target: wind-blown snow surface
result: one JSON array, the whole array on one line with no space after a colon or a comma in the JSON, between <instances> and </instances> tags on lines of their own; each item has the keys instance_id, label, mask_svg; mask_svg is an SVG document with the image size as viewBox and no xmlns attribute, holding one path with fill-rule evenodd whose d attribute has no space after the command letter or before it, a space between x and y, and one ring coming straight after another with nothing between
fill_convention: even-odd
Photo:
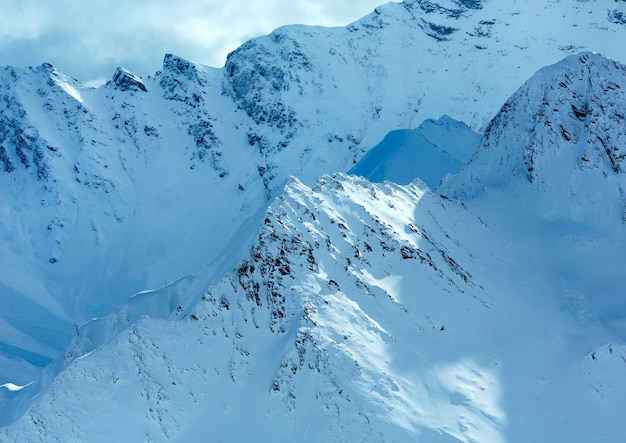
<instances>
[{"instance_id":1,"label":"wind-blown snow surface","mask_svg":"<svg viewBox=\"0 0 626 443\"><path fill-rule=\"evenodd\" d=\"M162 72L143 80L120 68L108 84L98 89L86 88L49 65L25 70L6 68L0 73L0 238L0 288L4 303L0 315L0 379L3 407L1 422L11 421L64 366L81 353L64 353L73 337L90 337L85 321L115 312L116 326L132 323L142 312L126 316L124 304L134 292L166 286L164 301L143 313L176 318L179 299L184 313L191 309L193 295L177 295L186 273L197 273L199 281L214 283L241 260L261 223L269 201L280 192L290 174L310 186L321 173L347 170L392 129L416 127L424 118L436 118L445 113L469 123L474 129L482 128L503 100L536 69L582 47L601 51L618 59L626 59L619 3L598 0L583 2L528 2L503 5L496 2L441 2L411 1L383 6L362 20L344 28L287 27L245 44L230 56L223 70L202 67L172 55L165 56ZM120 332L118 326L100 331L93 343L98 344ZM562 23L564 27L546 26L528 27L541 21ZM42 374L30 389L17 390ZM76 342L71 349L94 349Z\"/></svg>"}]
</instances>

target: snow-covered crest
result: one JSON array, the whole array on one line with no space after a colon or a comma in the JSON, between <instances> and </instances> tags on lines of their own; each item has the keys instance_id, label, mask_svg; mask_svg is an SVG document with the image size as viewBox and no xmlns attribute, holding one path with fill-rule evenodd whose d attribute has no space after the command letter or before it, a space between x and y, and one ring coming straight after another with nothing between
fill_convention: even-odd
<instances>
[{"instance_id":1,"label":"snow-covered crest","mask_svg":"<svg viewBox=\"0 0 626 443\"><path fill-rule=\"evenodd\" d=\"M350 169L349 173L363 176L374 182L381 182L387 180L400 184L407 184L418 178L430 187L434 189L447 174L454 174L459 172L461 166L465 164L475 151L481 136L467 127L464 123L456 121L445 115L438 120L427 120L414 130L400 130L390 132L383 141L371 149L354 167Z\"/></svg>"}]
</instances>

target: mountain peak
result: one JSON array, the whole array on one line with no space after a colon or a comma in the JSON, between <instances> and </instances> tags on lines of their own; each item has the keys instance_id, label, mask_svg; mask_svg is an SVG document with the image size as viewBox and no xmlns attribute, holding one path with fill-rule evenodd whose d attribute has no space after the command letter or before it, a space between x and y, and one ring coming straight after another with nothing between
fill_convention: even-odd
<instances>
[{"instance_id":1,"label":"mountain peak","mask_svg":"<svg viewBox=\"0 0 626 443\"><path fill-rule=\"evenodd\" d=\"M541 200L546 215L578 219L583 213L592 214L596 211L581 211L569 212L569 202L576 201L576 207L603 208L601 212L618 212L622 219L624 208L623 197L626 186L626 130L626 66L596 53L585 52L570 56L555 64L542 69L519 89L504 105L488 126L475 158L453 181L441 189L454 189L452 194L460 198L477 196L487 189L522 187L524 194L533 190L533 206Z\"/></svg>"},{"instance_id":2,"label":"mountain peak","mask_svg":"<svg viewBox=\"0 0 626 443\"><path fill-rule=\"evenodd\" d=\"M110 83L111 83L118 89L125 91L134 91L139 90L144 92L148 92L145 86L140 78L124 68L118 67Z\"/></svg>"},{"instance_id":3,"label":"mountain peak","mask_svg":"<svg viewBox=\"0 0 626 443\"><path fill-rule=\"evenodd\" d=\"M200 77L198 71L198 66L194 63L181 57L171 54L165 54L163 62L163 72L165 72L175 76L183 76L189 80L196 81L200 81Z\"/></svg>"},{"instance_id":4,"label":"mountain peak","mask_svg":"<svg viewBox=\"0 0 626 443\"><path fill-rule=\"evenodd\" d=\"M389 133L384 140L374 147L348 172L362 176L373 182L381 182L388 180L400 184L407 184L418 178L433 190L447 174L458 173L462 165L466 163L474 152L480 140L480 135L462 123L445 115L438 120L427 119L415 130L396 130Z\"/></svg>"}]
</instances>

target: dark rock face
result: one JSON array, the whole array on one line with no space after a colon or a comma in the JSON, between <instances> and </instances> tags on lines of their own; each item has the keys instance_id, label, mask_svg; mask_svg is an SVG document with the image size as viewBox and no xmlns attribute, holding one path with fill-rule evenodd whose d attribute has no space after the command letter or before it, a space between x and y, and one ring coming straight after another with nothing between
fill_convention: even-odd
<instances>
[{"instance_id":1,"label":"dark rock face","mask_svg":"<svg viewBox=\"0 0 626 443\"><path fill-rule=\"evenodd\" d=\"M626 25L626 14L624 11L617 9L613 9L608 12L608 20L613 23L617 24Z\"/></svg>"},{"instance_id":2,"label":"dark rock face","mask_svg":"<svg viewBox=\"0 0 626 443\"><path fill-rule=\"evenodd\" d=\"M468 9L482 9L482 0L457 0L457 3Z\"/></svg>"},{"instance_id":3,"label":"dark rock face","mask_svg":"<svg viewBox=\"0 0 626 443\"><path fill-rule=\"evenodd\" d=\"M34 165L38 180L45 180L47 176L47 166L43 152L44 147L37 130L23 122L26 114L24 110L13 96L8 94L0 96L0 109L8 111L0 113L0 165L5 172L10 173L16 170L16 164L21 164L27 171Z\"/></svg>"},{"instance_id":4,"label":"dark rock face","mask_svg":"<svg viewBox=\"0 0 626 443\"><path fill-rule=\"evenodd\" d=\"M482 0L455 0L456 7L447 7L442 5L435 1L435 2L427 0L405 0L402 4L407 10L412 11L419 10L427 14L435 13L450 18L458 18L470 9L477 10L482 8Z\"/></svg>"},{"instance_id":5,"label":"dark rock face","mask_svg":"<svg viewBox=\"0 0 626 443\"><path fill-rule=\"evenodd\" d=\"M230 93L237 105L242 109L258 124L267 124L278 129L283 133L292 131L297 121L295 111L285 104L281 99L282 94L292 88L297 88L300 82L298 71L309 71L313 69L310 61L298 41L285 32L279 30L272 33L269 45L277 47L278 51L258 40L248 42L229 55L226 64L228 86L227 92Z\"/></svg>"},{"instance_id":6,"label":"dark rock face","mask_svg":"<svg viewBox=\"0 0 626 443\"><path fill-rule=\"evenodd\" d=\"M196 64L181 57L171 54L166 54L163 63L163 72L176 76L182 76L189 80L203 84L202 79L197 68Z\"/></svg>"},{"instance_id":7,"label":"dark rock face","mask_svg":"<svg viewBox=\"0 0 626 443\"><path fill-rule=\"evenodd\" d=\"M139 77L136 76L124 68L118 67L110 83L114 84L114 87L123 91L135 91L139 90L147 93L147 89Z\"/></svg>"},{"instance_id":8,"label":"dark rock face","mask_svg":"<svg viewBox=\"0 0 626 443\"><path fill-rule=\"evenodd\" d=\"M190 110L195 109L194 113L204 106L205 87L207 83L206 75L194 63L177 56L170 54L166 54L164 58L162 71L158 71L159 84L163 90L163 95L166 99L185 104Z\"/></svg>"}]
</instances>

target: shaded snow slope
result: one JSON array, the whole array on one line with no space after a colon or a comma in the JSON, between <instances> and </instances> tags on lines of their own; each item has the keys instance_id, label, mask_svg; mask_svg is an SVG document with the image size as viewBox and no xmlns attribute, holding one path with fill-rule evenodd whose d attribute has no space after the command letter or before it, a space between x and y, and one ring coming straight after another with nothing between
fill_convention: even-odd
<instances>
[{"instance_id":1,"label":"shaded snow slope","mask_svg":"<svg viewBox=\"0 0 626 443\"><path fill-rule=\"evenodd\" d=\"M456 121L447 116L443 116L438 120L427 120L414 130L396 130L388 134L385 139L374 147L352 168L347 172L364 177L373 182L382 182L386 180L399 184L407 184L418 178L432 189L436 188L440 181L448 174L456 174L469 159L477 147L481 136L461 122Z\"/></svg>"},{"instance_id":2,"label":"shaded snow slope","mask_svg":"<svg viewBox=\"0 0 626 443\"><path fill-rule=\"evenodd\" d=\"M526 256L532 252L541 257L552 244L535 251L547 239L562 242L557 256L582 258L582 253L606 251L604 243L570 241L563 231L532 230L533 217L513 224L501 225L500 204L487 205L480 218L459 203L436 196L424 186L375 185L354 176L323 176L313 189L294 180L270 208L250 255L218 284L208 289L186 319L176 322L144 318L113 341L70 365L18 423L0 430L2 441L60 441L70 439L97 441L195 441L199 440L344 441L348 440L421 441L617 441L626 430L620 416L624 408L624 381L623 348L574 282ZM611 248L623 260L624 233Z\"/></svg>"},{"instance_id":3,"label":"shaded snow slope","mask_svg":"<svg viewBox=\"0 0 626 443\"><path fill-rule=\"evenodd\" d=\"M348 170L392 129L417 127L424 119L447 114L479 129L518 85L539 67L581 49L599 50L618 59L625 59L619 3L603 0L571 3L527 1L510 3L456 1L391 3L345 28L283 27L268 36L252 40L230 55L224 69L209 68L166 54L161 71L144 80L121 68L99 89L87 88L48 64L29 69L4 68L0 73L0 293L6 304L0 312L0 384L13 400L23 394L26 403L35 393L14 389L42 376L33 386L45 387L56 371L41 372L49 364L53 369L84 322L116 312L136 292L164 287L193 272L214 283L240 262L255 235L270 201L279 194L291 174L309 186L323 173ZM543 21L564 26L539 26Z\"/></svg>"}]
</instances>

